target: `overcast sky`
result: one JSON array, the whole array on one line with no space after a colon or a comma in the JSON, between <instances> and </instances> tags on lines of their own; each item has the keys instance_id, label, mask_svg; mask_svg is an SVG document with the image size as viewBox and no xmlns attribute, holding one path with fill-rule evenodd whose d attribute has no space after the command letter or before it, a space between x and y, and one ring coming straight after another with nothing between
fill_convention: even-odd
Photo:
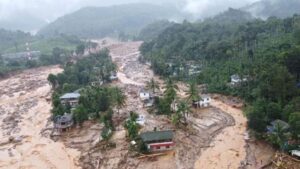
<instances>
[{"instance_id":1,"label":"overcast sky","mask_svg":"<svg viewBox=\"0 0 300 169\"><path fill-rule=\"evenodd\" d=\"M11 17L9 16L17 15L21 13L28 13L32 15L36 16L45 20L53 20L67 13L69 13L79 9L79 8L87 6L106 6L116 4L139 2L164 3L172 3L176 5L183 11L191 13L200 17L205 17L210 16L225 10L229 7L238 8L250 3L254 2L259 0L0 0L0 20L3 19Z\"/></svg>"}]
</instances>

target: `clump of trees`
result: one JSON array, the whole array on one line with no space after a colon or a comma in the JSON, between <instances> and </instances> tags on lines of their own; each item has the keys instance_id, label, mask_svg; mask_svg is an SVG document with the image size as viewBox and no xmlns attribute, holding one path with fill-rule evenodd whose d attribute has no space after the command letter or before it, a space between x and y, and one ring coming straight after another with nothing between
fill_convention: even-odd
<instances>
[{"instance_id":1,"label":"clump of trees","mask_svg":"<svg viewBox=\"0 0 300 169\"><path fill-rule=\"evenodd\" d=\"M201 70L196 79L199 84L208 84L208 92L214 92L242 97L247 102L246 113L249 120L249 127L258 133L262 134L266 133L266 128L273 120L280 119L289 123L291 132L294 139L299 140L299 121L298 116L299 108L295 102L300 97L300 92L296 84L300 82L300 51L299 34L300 16L296 15L292 17L284 19L272 17L264 21L258 19L240 18L239 20L225 19L220 20L220 15L216 19L212 19L198 23L190 23L176 24L167 28L158 36L152 40L143 44L140 49L143 55L142 60L151 61L153 70L157 74L166 77L174 76L174 71L177 79L186 81L185 77L179 76L186 71L190 62L197 63ZM165 105L169 104L172 99L174 91L169 89L165 95L170 99L161 100L160 109L169 113L168 109ZM241 77L247 77L247 80L235 86L229 85L230 81L230 75L238 74ZM191 84L189 93L191 97L190 100L196 99L194 93L194 88ZM173 119L179 119L180 115L177 114ZM291 137L286 138L279 136L285 141ZM227 13L225 18L232 16ZM239 15L243 17L248 15Z\"/></svg>"},{"instance_id":2,"label":"clump of trees","mask_svg":"<svg viewBox=\"0 0 300 169\"><path fill-rule=\"evenodd\" d=\"M129 117L125 122L124 126L127 130L128 136L130 139L130 140L134 140L138 137L139 125L136 121L138 117L138 115L134 112L130 112L130 116Z\"/></svg>"},{"instance_id":3,"label":"clump of trees","mask_svg":"<svg viewBox=\"0 0 300 169\"><path fill-rule=\"evenodd\" d=\"M95 81L102 81L109 82L109 77L111 72L115 71L116 67L113 63L110 56L108 50L104 50L96 54L93 54L78 61L74 64L69 64L65 65L63 73L56 75L51 74L48 76L48 80L54 90L52 97L53 107L52 112L54 116L73 112L75 121L79 124L82 124L85 120L92 119L100 119L105 125L105 129L102 134L108 139L109 134L113 129L112 119L113 113L113 108L119 109L126 105L126 97L123 91L116 87L111 87L104 85L94 86L90 84ZM71 107L67 105L62 105L60 101L59 96L69 92L73 92L77 89L80 93L79 104L75 109L71 110Z\"/></svg>"}]
</instances>

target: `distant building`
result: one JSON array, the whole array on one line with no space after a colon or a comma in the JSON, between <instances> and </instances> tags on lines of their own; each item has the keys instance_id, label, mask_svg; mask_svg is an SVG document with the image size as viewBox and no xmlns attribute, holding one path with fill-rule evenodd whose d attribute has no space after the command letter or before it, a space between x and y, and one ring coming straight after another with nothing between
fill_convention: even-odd
<instances>
[{"instance_id":1,"label":"distant building","mask_svg":"<svg viewBox=\"0 0 300 169\"><path fill-rule=\"evenodd\" d=\"M142 140L144 144L146 144L148 151L152 152L156 152L163 151L171 150L174 148L175 144L173 140L174 135L173 131L151 131L153 132L149 132L141 133L140 135Z\"/></svg>"},{"instance_id":2,"label":"distant building","mask_svg":"<svg viewBox=\"0 0 300 169\"><path fill-rule=\"evenodd\" d=\"M150 93L145 91L146 90L141 90L139 95L141 100L143 101L148 100L149 100L151 96Z\"/></svg>"},{"instance_id":3,"label":"distant building","mask_svg":"<svg viewBox=\"0 0 300 169\"><path fill-rule=\"evenodd\" d=\"M60 130L64 131L67 130L67 129L72 127L74 123L73 119L73 115L71 114L66 113L62 116L59 116L61 115L55 117L54 122L54 128Z\"/></svg>"},{"instance_id":4,"label":"distant building","mask_svg":"<svg viewBox=\"0 0 300 169\"><path fill-rule=\"evenodd\" d=\"M243 78L243 80L239 75L235 74L236 75L232 75L231 78L231 85L237 85L241 83L242 82L246 82L247 80L247 78Z\"/></svg>"},{"instance_id":5,"label":"distant building","mask_svg":"<svg viewBox=\"0 0 300 169\"><path fill-rule=\"evenodd\" d=\"M139 115L137 119L136 118L136 123L142 126L143 125L145 124L145 117L143 115Z\"/></svg>"},{"instance_id":6,"label":"distant building","mask_svg":"<svg viewBox=\"0 0 300 169\"><path fill-rule=\"evenodd\" d=\"M60 97L61 104L65 105L69 104L71 107L75 107L77 106L79 102L80 94L75 92L73 93L67 93Z\"/></svg>"},{"instance_id":7,"label":"distant building","mask_svg":"<svg viewBox=\"0 0 300 169\"><path fill-rule=\"evenodd\" d=\"M271 122L271 125L267 126L267 129L268 133L273 133L279 125L279 127L280 127L285 131L287 131L290 127L288 123L284 121L278 119L276 120L275 120Z\"/></svg>"},{"instance_id":8,"label":"distant building","mask_svg":"<svg viewBox=\"0 0 300 169\"><path fill-rule=\"evenodd\" d=\"M202 94L201 99L199 102L199 106L202 107L209 107L210 106L211 98L211 97L207 95L203 95Z\"/></svg>"},{"instance_id":9,"label":"distant building","mask_svg":"<svg viewBox=\"0 0 300 169\"><path fill-rule=\"evenodd\" d=\"M152 107L154 104L154 98L150 97L149 99L143 101L144 105L144 107L149 108L147 107Z\"/></svg>"},{"instance_id":10,"label":"distant building","mask_svg":"<svg viewBox=\"0 0 300 169\"><path fill-rule=\"evenodd\" d=\"M201 95L201 99L199 101L195 102L193 102L194 107L198 108L199 106L200 108L209 107L210 106L211 98L209 95Z\"/></svg>"},{"instance_id":11,"label":"distant building","mask_svg":"<svg viewBox=\"0 0 300 169\"><path fill-rule=\"evenodd\" d=\"M117 81L118 80L117 73L116 72L112 72L109 78L111 81Z\"/></svg>"}]
</instances>

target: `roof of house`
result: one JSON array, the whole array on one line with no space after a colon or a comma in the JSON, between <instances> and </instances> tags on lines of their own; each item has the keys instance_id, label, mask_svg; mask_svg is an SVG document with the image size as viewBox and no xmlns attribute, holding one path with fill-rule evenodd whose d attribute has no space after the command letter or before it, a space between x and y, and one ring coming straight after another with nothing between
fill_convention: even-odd
<instances>
[{"instance_id":1,"label":"roof of house","mask_svg":"<svg viewBox=\"0 0 300 169\"><path fill-rule=\"evenodd\" d=\"M271 122L271 123L274 128L277 124L278 125L282 127L284 128L282 129L288 129L290 127L288 123L284 121L278 119Z\"/></svg>"},{"instance_id":2,"label":"roof of house","mask_svg":"<svg viewBox=\"0 0 300 169\"><path fill-rule=\"evenodd\" d=\"M141 133L140 135L143 141L146 142L158 141L165 140L172 140L173 138L173 131L169 130L165 131L156 131Z\"/></svg>"},{"instance_id":3,"label":"roof of house","mask_svg":"<svg viewBox=\"0 0 300 169\"><path fill-rule=\"evenodd\" d=\"M80 94L78 93L68 93L64 94L64 95L59 98L61 99L76 99L80 97Z\"/></svg>"},{"instance_id":4,"label":"roof of house","mask_svg":"<svg viewBox=\"0 0 300 169\"><path fill-rule=\"evenodd\" d=\"M63 123L72 122L73 120L73 115L71 114L65 113L64 115L60 116L56 116L55 119L55 123Z\"/></svg>"}]
</instances>

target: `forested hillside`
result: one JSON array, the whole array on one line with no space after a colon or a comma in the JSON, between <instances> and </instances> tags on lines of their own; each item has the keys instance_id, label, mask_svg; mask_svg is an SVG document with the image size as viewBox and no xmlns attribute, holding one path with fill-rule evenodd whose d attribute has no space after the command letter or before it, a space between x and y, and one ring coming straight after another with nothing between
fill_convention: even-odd
<instances>
[{"instance_id":1,"label":"forested hillside","mask_svg":"<svg viewBox=\"0 0 300 169\"><path fill-rule=\"evenodd\" d=\"M1 77L12 71L44 65L59 64L64 64L73 53L79 46L83 46L84 51L84 44L79 38L72 36L62 35L50 38L46 38L39 36L33 36L28 33L25 33L21 31L11 31L0 29L0 77ZM29 58L28 52L32 54Z\"/></svg>"},{"instance_id":2,"label":"forested hillside","mask_svg":"<svg viewBox=\"0 0 300 169\"><path fill-rule=\"evenodd\" d=\"M149 42L144 43L140 49L143 55L141 61L151 61L153 70L156 74L181 80L192 79L197 79L199 84L208 84L208 92L214 92L233 95L243 97L247 102L247 106L246 110L249 121L249 127L260 133L264 133L267 127L273 120L280 119L290 123L292 137L299 140L300 100L299 94L300 71L300 16L283 19L272 17L265 21L257 19L247 22L238 22L230 20L226 21L212 22L210 21L222 17L218 16L210 20L194 24L186 22L182 24L176 24L168 28L164 31L156 38ZM276 146L282 147L287 138L281 131L281 135L272 135L267 138L275 137L269 140ZM242 79L239 84L234 85L230 84L230 76L237 75ZM247 14L239 16L245 16L247 21ZM228 10L235 13L238 11ZM229 16L227 11L226 15Z\"/></svg>"},{"instance_id":3,"label":"forested hillside","mask_svg":"<svg viewBox=\"0 0 300 169\"><path fill-rule=\"evenodd\" d=\"M141 30L139 34L138 39L141 40L146 41L151 40L155 38L159 35L167 28L175 24L176 23L171 22L167 20L160 20L162 21L157 21L148 25Z\"/></svg>"},{"instance_id":4,"label":"forested hillside","mask_svg":"<svg viewBox=\"0 0 300 169\"><path fill-rule=\"evenodd\" d=\"M130 4L126 5L122 5L106 7L90 7L84 8L78 11L68 15L62 17L40 30L39 35L51 36L61 34L76 35L80 37L89 38L99 38L107 36L113 36L117 37L121 34L131 35L135 35L145 26L157 20L163 19L176 18L178 17L179 13L175 8L171 7L162 6L147 4Z\"/></svg>"},{"instance_id":5,"label":"forested hillside","mask_svg":"<svg viewBox=\"0 0 300 169\"><path fill-rule=\"evenodd\" d=\"M295 14L300 14L300 1L298 0L262 0L242 8L242 10L244 10L252 13L254 16L258 17L267 18L271 16L275 16L281 18L290 17L294 15Z\"/></svg>"}]
</instances>

